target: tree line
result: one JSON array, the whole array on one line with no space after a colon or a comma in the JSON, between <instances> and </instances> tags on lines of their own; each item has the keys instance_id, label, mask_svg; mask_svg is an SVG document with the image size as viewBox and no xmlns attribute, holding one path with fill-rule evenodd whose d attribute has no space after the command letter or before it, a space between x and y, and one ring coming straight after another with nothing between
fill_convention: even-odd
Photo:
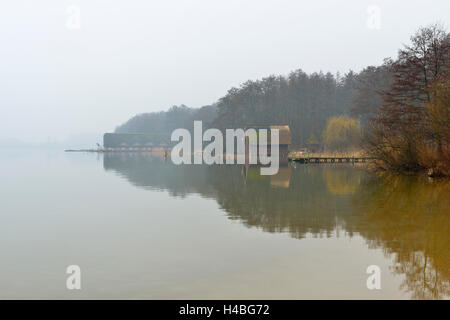
<instances>
[{"instance_id":1,"label":"tree line","mask_svg":"<svg viewBox=\"0 0 450 320\"><path fill-rule=\"evenodd\" d=\"M138 114L116 128L115 133L138 133L169 134L176 128L192 129L194 120L202 120L204 127L215 127L220 129L244 127L255 125L289 125L291 129L293 145L299 147L305 145L313 136L321 140L323 130L329 118L343 114L350 115L352 110L355 106L354 99L356 92L358 74L351 71L343 76L320 72L309 75L298 69L287 76L270 76L257 81L249 80L237 88L231 88L224 97L220 98L216 103L198 108L190 108L184 105L174 106L167 111Z\"/></svg>"},{"instance_id":2,"label":"tree line","mask_svg":"<svg viewBox=\"0 0 450 320\"><path fill-rule=\"evenodd\" d=\"M312 142L318 142L323 148L339 150L362 146L366 152L380 160L379 166L389 169L405 169L412 170L441 165L449 160L449 34L441 25L435 24L418 30L411 38L411 44L399 50L397 59L386 58L380 66L368 66L359 72L349 71L343 75L319 72L308 74L299 69L285 76L275 74L259 80L248 80L238 87L232 88L214 104L195 109L184 106L174 106L166 112L148 113L135 116L117 128L115 132L170 133L177 128L192 128L194 120L202 120L205 127L213 127L221 129L261 125L290 125L293 148L305 146Z\"/></svg>"},{"instance_id":3,"label":"tree line","mask_svg":"<svg viewBox=\"0 0 450 320\"><path fill-rule=\"evenodd\" d=\"M164 111L139 114L133 117L115 129L115 133L140 133L164 135L170 135L174 129L180 128L193 129L193 120L202 120L205 126L209 127L217 116L217 109L216 105L210 105L199 108L190 108L184 105L176 106L177 105L171 107L168 111Z\"/></svg>"},{"instance_id":4,"label":"tree line","mask_svg":"<svg viewBox=\"0 0 450 320\"><path fill-rule=\"evenodd\" d=\"M411 38L411 43L399 51L398 58L390 63L389 70L392 75L390 84L387 89L379 89L378 95L382 98L382 103L365 129L364 146L367 152L378 160L378 164L381 168L396 171L414 171L429 169L429 175L450 174L450 35L442 26L436 24L425 28L420 28Z\"/></svg>"}]
</instances>

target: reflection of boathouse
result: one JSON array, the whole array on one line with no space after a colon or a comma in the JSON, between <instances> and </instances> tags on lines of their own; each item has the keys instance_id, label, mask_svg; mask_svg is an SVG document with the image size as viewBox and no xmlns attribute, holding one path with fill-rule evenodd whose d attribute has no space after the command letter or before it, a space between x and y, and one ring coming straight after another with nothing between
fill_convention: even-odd
<instances>
[{"instance_id":1,"label":"reflection of boathouse","mask_svg":"<svg viewBox=\"0 0 450 320\"><path fill-rule=\"evenodd\" d=\"M117 133L105 133L103 137L103 145L106 150L115 150L134 151L138 151L151 150L154 148L165 148L169 147L171 143L169 135L149 134L139 134Z\"/></svg>"},{"instance_id":2,"label":"reflection of boathouse","mask_svg":"<svg viewBox=\"0 0 450 320\"><path fill-rule=\"evenodd\" d=\"M289 188L290 182L291 172L291 168L288 166L280 167L277 173L273 175L261 175L259 167L245 167L244 165L242 173L244 178L244 182L247 183L248 181L252 182L255 181L257 182L270 181L270 186L273 187L285 188Z\"/></svg>"}]
</instances>

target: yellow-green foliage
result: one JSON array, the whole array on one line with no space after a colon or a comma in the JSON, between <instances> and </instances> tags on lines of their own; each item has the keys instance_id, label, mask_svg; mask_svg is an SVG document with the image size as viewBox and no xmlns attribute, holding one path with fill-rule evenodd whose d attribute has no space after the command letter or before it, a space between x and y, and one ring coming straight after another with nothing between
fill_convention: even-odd
<instances>
[{"instance_id":1,"label":"yellow-green foliage","mask_svg":"<svg viewBox=\"0 0 450 320\"><path fill-rule=\"evenodd\" d=\"M355 148L359 145L361 134L361 130L359 122L356 120L346 116L340 116L336 117L329 118L326 128L323 133L323 140L325 147L329 150L347 150Z\"/></svg>"},{"instance_id":2,"label":"yellow-green foliage","mask_svg":"<svg viewBox=\"0 0 450 320\"><path fill-rule=\"evenodd\" d=\"M307 141L307 145L313 145L321 143L319 141L314 134L313 132L310 137Z\"/></svg>"}]
</instances>

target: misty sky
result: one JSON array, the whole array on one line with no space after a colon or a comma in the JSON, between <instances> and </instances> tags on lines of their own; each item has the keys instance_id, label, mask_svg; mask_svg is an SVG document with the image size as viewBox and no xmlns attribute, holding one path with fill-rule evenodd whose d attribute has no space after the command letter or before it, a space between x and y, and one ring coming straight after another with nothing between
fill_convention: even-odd
<instances>
[{"instance_id":1,"label":"misty sky","mask_svg":"<svg viewBox=\"0 0 450 320\"><path fill-rule=\"evenodd\" d=\"M193 108L209 104L226 94L228 89L250 79L257 79L273 74L285 74L300 68L309 73L316 71L346 72L350 69L358 71L366 66L380 64L385 57L395 57L398 49L418 27L439 21L449 28L450 16L450 1L383 1L347 0L343 1L255 0L138 1L112 0L28 0L5 0L0 3L0 140L17 139L32 142L61 139L73 134L90 134L113 131L115 127L137 113L166 110L172 105L185 104ZM380 29L369 28L367 7L375 5L381 9ZM80 29L74 29L66 26L71 16L66 10L71 4L80 8Z\"/></svg>"}]
</instances>

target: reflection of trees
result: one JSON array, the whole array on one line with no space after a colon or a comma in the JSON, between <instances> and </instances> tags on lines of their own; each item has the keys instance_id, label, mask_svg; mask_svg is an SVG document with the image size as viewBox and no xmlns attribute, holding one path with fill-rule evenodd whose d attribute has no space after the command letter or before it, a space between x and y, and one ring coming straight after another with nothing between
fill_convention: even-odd
<instances>
[{"instance_id":1,"label":"reflection of trees","mask_svg":"<svg viewBox=\"0 0 450 320\"><path fill-rule=\"evenodd\" d=\"M360 175L355 175L353 170L350 170L346 167L326 167L323 171L323 177L326 183L328 191L332 194L337 195L349 195L354 194L357 190L360 183Z\"/></svg>"},{"instance_id":2,"label":"reflection of trees","mask_svg":"<svg viewBox=\"0 0 450 320\"><path fill-rule=\"evenodd\" d=\"M449 181L431 182L415 177L390 176L367 183L369 187L361 192L360 198L354 202L360 208L364 210L364 215L359 223L368 226L359 228L359 232L368 240L371 246L383 247L387 254L393 253L395 257L395 265L393 272L407 276L402 286L406 290L412 292L414 298L422 299L431 298L435 299L450 296L450 217L448 213L450 202L448 195L450 190L450 185Z\"/></svg>"},{"instance_id":3,"label":"reflection of trees","mask_svg":"<svg viewBox=\"0 0 450 320\"><path fill-rule=\"evenodd\" d=\"M172 162L140 154L105 154L104 161L104 170L113 170L136 186L151 189L168 190L172 195L181 196L191 193L197 193L207 197L214 197L230 218L242 221L245 225L260 228L268 232L290 232L294 237L301 238L308 232L318 235L328 235L335 230L338 218L350 211L350 197L328 195L326 183L321 178L323 169L311 167L302 166L295 170L288 167L281 168L278 174L274 176L261 176L259 168L250 167L245 180L242 171L243 166L210 166L188 165L174 166ZM348 167L343 170L354 172L352 168Z\"/></svg>"},{"instance_id":4,"label":"reflection of trees","mask_svg":"<svg viewBox=\"0 0 450 320\"><path fill-rule=\"evenodd\" d=\"M322 179L318 179L306 166L295 169L285 168L292 170L289 176L282 170L279 175L289 177L289 188L282 188L275 186L273 182L281 178L265 176L260 176L258 168L250 168L245 185L242 179L232 179L231 176L237 176L237 174L231 174L232 168L219 167L214 173L220 182L216 183L214 187L217 191L217 201L228 214L231 219L240 219L246 226L258 227L268 232L289 232L293 237L302 238L308 233L316 235L329 235L335 230L339 216L346 215L345 210L350 204L348 197L338 197L328 194L326 185ZM337 215L337 211L342 211Z\"/></svg>"},{"instance_id":5,"label":"reflection of trees","mask_svg":"<svg viewBox=\"0 0 450 320\"><path fill-rule=\"evenodd\" d=\"M103 163L105 171L113 170L119 175L125 178L131 183L136 186L146 189L167 190L172 196L185 196L190 193L199 193L205 197L209 197L213 196L213 190L208 183L208 173L206 169L213 169L200 166L175 166L170 160L166 161L161 157L157 157L149 154L133 153L105 153Z\"/></svg>"},{"instance_id":6,"label":"reflection of trees","mask_svg":"<svg viewBox=\"0 0 450 320\"><path fill-rule=\"evenodd\" d=\"M316 236L328 236L340 229L351 235L355 233L362 235L372 248L383 248L386 254L394 257L392 272L406 276L402 289L412 292L412 298L441 298L450 295L450 248L449 182L434 182L412 177L375 177L368 174L366 170L345 165L329 166L325 165L311 166L300 165L295 168L283 168L278 177L260 176L258 168L250 167L244 179L242 166L175 166L171 162L138 155L133 156L105 155L104 162L105 170L113 170L138 187L168 190L172 195L181 196L191 193L197 193L215 199L225 211L230 219L240 220L246 226L259 228L268 232L289 232L294 238L303 238L308 232Z\"/></svg>"}]
</instances>

